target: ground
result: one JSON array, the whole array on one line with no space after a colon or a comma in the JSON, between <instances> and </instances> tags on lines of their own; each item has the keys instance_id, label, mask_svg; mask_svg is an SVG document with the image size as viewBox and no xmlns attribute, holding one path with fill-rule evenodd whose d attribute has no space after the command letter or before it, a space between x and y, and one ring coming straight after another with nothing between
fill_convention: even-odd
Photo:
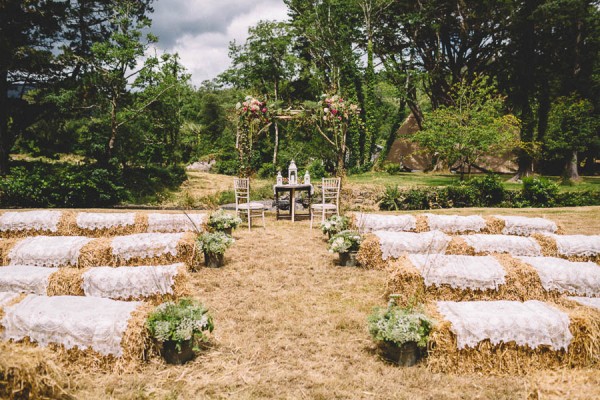
<instances>
[{"instance_id":1,"label":"ground","mask_svg":"<svg viewBox=\"0 0 600 400\"><path fill-rule=\"evenodd\" d=\"M102 399L291 398L457 399L600 398L600 376L596 370L574 370L542 371L532 376L447 375L429 373L424 366L401 368L386 363L377 356L366 327L366 319L373 307L386 305L383 296L385 272L335 266L336 256L327 252L324 237L318 229L310 230L307 222L276 221L270 215L266 228L254 227L251 232L243 228L234 231L236 242L226 255L226 266L220 269L202 269L193 275L194 294L209 307L216 323L211 347L186 366L167 366L157 359L142 367L140 371L123 375L70 369L73 395L83 399ZM464 214L491 213L550 217L565 227L566 233L597 233L595 221L600 220L600 206L576 209L526 210L444 210Z\"/></svg>"}]
</instances>

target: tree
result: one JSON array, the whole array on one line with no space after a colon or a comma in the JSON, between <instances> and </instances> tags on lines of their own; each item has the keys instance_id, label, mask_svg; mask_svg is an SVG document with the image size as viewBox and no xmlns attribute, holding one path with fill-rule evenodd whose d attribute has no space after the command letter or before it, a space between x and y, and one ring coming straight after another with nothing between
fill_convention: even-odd
<instances>
[{"instance_id":1,"label":"tree","mask_svg":"<svg viewBox=\"0 0 600 400\"><path fill-rule=\"evenodd\" d=\"M57 67L51 48L60 34L61 26L65 13L65 4L61 2L51 2L40 0L33 0L25 2L18 0L5 0L0 3L0 161L0 176L9 173L9 154L17 136L24 128L19 119L15 119L19 109L26 107L23 97L27 90L35 87L39 87L49 81Z\"/></svg>"},{"instance_id":2,"label":"tree","mask_svg":"<svg viewBox=\"0 0 600 400\"><path fill-rule=\"evenodd\" d=\"M480 76L474 79L472 83L462 82L454 86L450 96L451 105L439 107L425 115L423 129L414 135L413 139L425 149L435 154L450 167L457 166L461 169L461 180L464 179L464 170L466 166L470 174L471 166L476 164L481 157L487 154L499 154L515 148L518 142L518 120L512 115L503 113L503 99L488 82L487 78Z\"/></svg>"},{"instance_id":3,"label":"tree","mask_svg":"<svg viewBox=\"0 0 600 400\"><path fill-rule=\"evenodd\" d=\"M596 133L600 125L593 115L593 107L590 101L580 98L575 93L570 96L560 97L553 103L549 114L546 147L547 153L561 160L564 164L563 176L570 180L579 180L578 165L578 153L586 151L591 146L593 142L597 143L600 139Z\"/></svg>"}]
</instances>

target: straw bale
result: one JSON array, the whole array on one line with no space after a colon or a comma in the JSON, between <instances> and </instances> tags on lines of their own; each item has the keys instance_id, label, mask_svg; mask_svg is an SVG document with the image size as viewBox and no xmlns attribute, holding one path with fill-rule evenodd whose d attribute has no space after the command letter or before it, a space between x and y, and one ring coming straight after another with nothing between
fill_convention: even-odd
<instances>
[{"instance_id":1,"label":"straw bale","mask_svg":"<svg viewBox=\"0 0 600 400\"><path fill-rule=\"evenodd\" d=\"M70 385L69 376L57 365L52 354L45 350L24 345L0 342L0 380L0 398L5 399L75 399L65 391Z\"/></svg>"},{"instance_id":2,"label":"straw bale","mask_svg":"<svg viewBox=\"0 0 600 400\"><path fill-rule=\"evenodd\" d=\"M561 294L555 291L547 292L543 287L535 269L505 254L499 254L494 256L505 270L505 284L500 284L497 289L467 289L455 288L447 284L426 286L423 278L419 271L415 268L407 257L403 257L391 263L390 272L386 284L386 295L398 294L398 304L407 306L412 304L435 300L454 301L489 300L511 300L516 301L557 299Z\"/></svg>"},{"instance_id":3,"label":"straw bale","mask_svg":"<svg viewBox=\"0 0 600 400\"><path fill-rule=\"evenodd\" d=\"M77 226L75 220L77 212L69 210L63 210L61 216L61 217L57 225L57 231L54 235L67 236L81 236L81 234L76 231Z\"/></svg>"},{"instance_id":4,"label":"straw bale","mask_svg":"<svg viewBox=\"0 0 600 400\"><path fill-rule=\"evenodd\" d=\"M148 227L148 220L147 213L140 212L136 212L134 216L134 225L117 226L109 228L91 229L82 228L77 225L77 213L74 213L72 221L71 234L80 235L84 235L90 237L105 237L142 233L146 232Z\"/></svg>"},{"instance_id":5,"label":"straw bale","mask_svg":"<svg viewBox=\"0 0 600 400\"><path fill-rule=\"evenodd\" d=\"M502 232L505 227L505 221L501 219L491 216L485 216L482 218L484 218L486 222L486 226L483 231L484 233L493 234L502 234Z\"/></svg>"},{"instance_id":6,"label":"straw bale","mask_svg":"<svg viewBox=\"0 0 600 400\"><path fill-rule=\"evenodd\" d=\"M16 304L23 300L27 295L28 294L22 293L18 295L18 296L7 302L4 305L0 306L0 321L1 321L5 314L4 309L11 306ZM0 323L0 334L4 329L4 328Z\"/></svg>"},{"instance_id":7,"label":"straw bale","mask_svg":"<svg viewBox=\"0 0 600 400\"><path fill-rule=\"evenodd\" d=\"M370 234L366 234L360 246L360 248L356 256L357 261L364 267L368 269L385 269L389 263L385 261L384 262L379 239L376 235Z\"/></svg>"},{"instance_id":8,"label":"straw bale","mask_svg":"<svg viewBox=\"0 0 600 400\"><path fill-rule=\"evenodd\" d=\"M96 266L113 266L114 264L111 249L111 238L106 237L104 238L98 238L91 241L82 247L78 260L78 268L86 268Z\"/></svg>"},{"instance_id":9,"label":"straw bale","mask_svg":"<svg viewBox=\"0 0 600 400\"><path fill-rule=\"evenodd\" d=\"M10 261L8 257L10 251L16 243L20 240L22 239L19 238L13 238L9 239L0 239L0 264L4 265L8 265Z\"/></svg>"},{"instance_id":10,"label":"straw bale","mask_svg":"<svg viewBox=\"0 0 600 400\"><path fill-rule=\"evenodd\" d=\"M475 249L467 244L463 238L456 236L452 236L451 240L446 249L445 254L452 255L476 255Z\"/></svg>"},{"instance_id":11,"label":"straw bale","mask_svg":"<svg viewBox=\"0 0 600 400\"><path fill-rule=\"evenodd\" d=\"M561 257L558 253L558 249L556 241L551 237L539 233L535 233L531 235L538 243L540 245L543 256L550 257Z\"/></svg>"},{"instance_id":12,"label":"straw bale","mask_svg":"<svg viewBox=\"0 0 600 400\"><path fill-rule=\"evenodd\" d=\"M65 211L51 210L45 210L43 211L60 212L60 216L56 231L52 231L49 229L37 229L34 227L30 227L26 229L11 229L3 231L0 231L0 238L5 238L9 239L14 238L24 238L24 237L41 235L52 236L61 235L59 228L61 222L65 217ZM29 211L23 211L23 213L29 213ZM16 211L16 213L21 213L21 211ZM42 211L41 209L39 210L33 210L36 211ZM3 212L0 216L4 214Z\"/></svg>"},{"instance_id":13,"label":"straw bale","mask_svg":"<svg viewBox=\"0 0 600 400\"><path fill-rule=\"evenodd\" d=\"M474 348L458 349L456 335L450 330L451 326L450 321L444 320L433 303L428 303L427 308L428 313L436 319L437 323L430 334L428 348L427 369L433 372L454 373L483 373L495 375L523 375L543 369L554 369L562 366L575 367L590 367L598 364L600 353L600 313L589 308L572 304L567 300L558 299L556 303L550 303L561 310L568 313L570 321L569 329L573 337L567 352L563 350L556 351L547 346L540 346L534 349L527 346L518 346L514 341L492 345L489 340L482 341Z\"/></svg>"},{"instance_id":14,"label":"straw bale","mask_svg":"<svg viewBox=\"0 0 600 400\"><path fill-rule=\"evenodd\" d=\"M47 296L62 296L60 295L84 296L84 292L82 287L83 281L83 275L88 269L68 268L61 268L49 277L47 291Z\"/></svg>"},{"instance_id":15,"label":"straw bale","mask_svg":"<svg viewBox=\"0 0 600 400\"><path fill-rule=\"evenodd\" d=\"M430 230L430 228L428 224L428 220L426 215L424 214L417 214L416 216L415 214L416 222L416 232L426 232Z\"/></svg>"}]
</instances>

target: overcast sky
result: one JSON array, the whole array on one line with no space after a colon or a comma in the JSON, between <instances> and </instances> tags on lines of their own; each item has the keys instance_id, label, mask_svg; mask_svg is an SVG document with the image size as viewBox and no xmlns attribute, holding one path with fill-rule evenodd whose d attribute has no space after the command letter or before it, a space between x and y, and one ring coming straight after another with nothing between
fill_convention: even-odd
<instances>
[{"instance_id":1,"label":"overcast sky","mask_svg":"<svg viewBox=\"0 0 600 400\"><path fill-rule=\"evenodd\" d=\"M228 48L229 42L235 39L238 43L243 43L247 37L247 31L249 27L254 25L260 20L283 20L287 18L287 9L282 0L157 0L153 3L154 11L152 18L153 22L151 31L160 38L156 47L160 50L172 53L178 52L182 63L192 75L192 83L198 87L202 81L212 79L225 70L230 64L228 56Z\"/></svg>"}]
</instances>

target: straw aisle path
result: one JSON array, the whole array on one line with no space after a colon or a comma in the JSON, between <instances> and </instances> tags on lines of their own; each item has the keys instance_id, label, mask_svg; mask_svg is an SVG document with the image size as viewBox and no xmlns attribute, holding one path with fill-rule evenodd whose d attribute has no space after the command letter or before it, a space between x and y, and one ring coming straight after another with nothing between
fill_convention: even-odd
<instances>
[{"instance_id":1,"label":"straw aisle path","mask_svg":"<svg viewBox=\"0 0 600 400\"><path fill-rule=\"evenodd\" d=\"M193 275L194 294L208 306L215 320L212 348L204 352L193 362L181 367L167 366L157 360L146 366L138 373L122 375L84 372L73 372L74 395L80 398L156 399L237 398L381 398L488 398L501 399L526 398L535 385L536 378L518 377L453 376L428 373L423 366L403 369L386 364L376 356L366 326L366 318L374 306L385 305L386 301L382 296L385 272L335 266L335 256L327 252L324 237L318 229L310 230L307 222L293 224L268 219L266 229L239 229L233 234L237 241L227 254L225 267L220 269L202 269ZM580 381L597 387L598 380L591 371L569 375L554 373L557 381L570 382Z\"/></svg>"}]
</instances>

